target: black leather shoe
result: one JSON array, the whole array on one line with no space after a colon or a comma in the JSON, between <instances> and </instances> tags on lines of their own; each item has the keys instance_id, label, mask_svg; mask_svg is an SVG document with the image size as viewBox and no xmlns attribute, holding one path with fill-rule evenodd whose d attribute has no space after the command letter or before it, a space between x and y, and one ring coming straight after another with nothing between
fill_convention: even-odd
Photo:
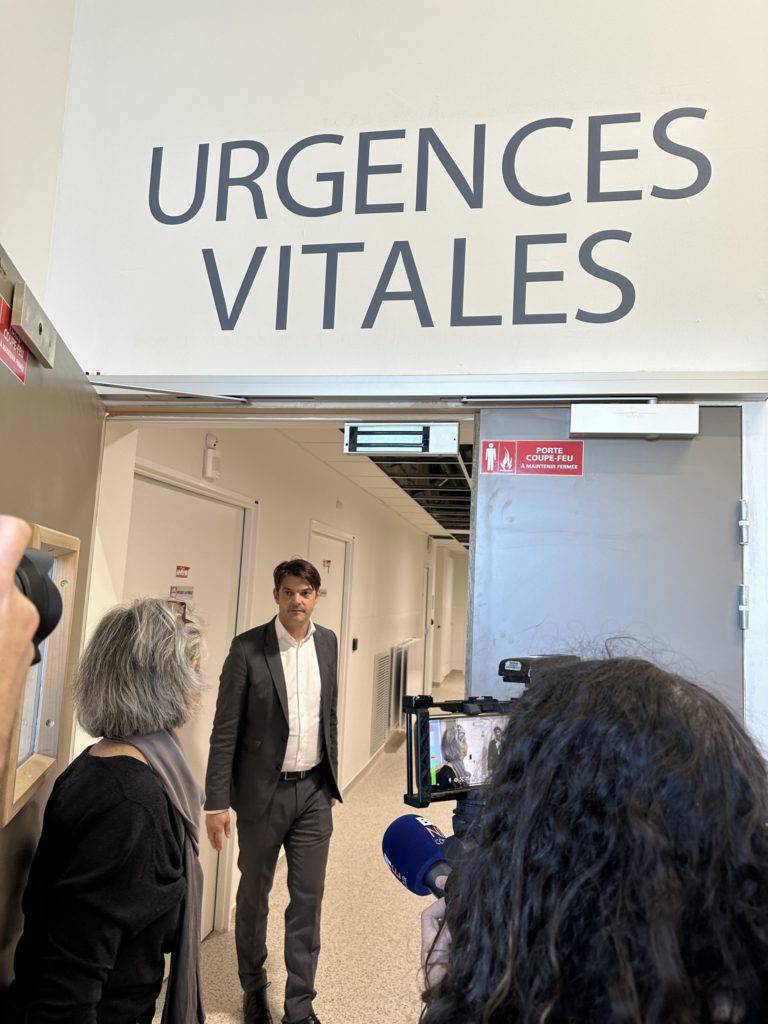
<instances>
[{"instance_id":1,"label":"black leather shoe","mask_svg":"<svg viewBox=\"0 0 768 1024\"><path fill-rule=\"evenodd\" d=\"M244 1024L273 1024L273 1019L269 1010L266 992L268 985L256 991L245 993L243 1000L243 1012Z\"/></svg>"}]
</instances>

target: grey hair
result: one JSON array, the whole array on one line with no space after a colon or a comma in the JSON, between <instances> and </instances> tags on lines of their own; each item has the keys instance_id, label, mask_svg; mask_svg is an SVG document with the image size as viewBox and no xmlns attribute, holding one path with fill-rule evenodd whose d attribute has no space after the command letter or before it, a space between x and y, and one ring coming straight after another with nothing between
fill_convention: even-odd
<instances>
[{"instance_id":1,"label":"grey hair","mask_svg":"<svg viewBox=\"0 0 768 1024\"><path fill-rule=\"evenodd\" d=\"M204 652L200 621L186 610L183 618L169 601L152 598L140 598L127 605L117 607L106 613L97 626L81 658L74 685L74 702L78 721L90 735L120 738L180 727L188 720L204 684L196 669Z\"/></svg>"},{"instance_id":2,"label":"grey hair","mask_svg":"<svg viewBox=\"0 0 768 1024\"><path fill-rule=\"evenodd\" d=\"M448 722L441 739L441 751L444 760L449 763L462 761L463 754L462 749L462 743L466 737L465 729L457 722Z\"/></svg>"}]
</instances>

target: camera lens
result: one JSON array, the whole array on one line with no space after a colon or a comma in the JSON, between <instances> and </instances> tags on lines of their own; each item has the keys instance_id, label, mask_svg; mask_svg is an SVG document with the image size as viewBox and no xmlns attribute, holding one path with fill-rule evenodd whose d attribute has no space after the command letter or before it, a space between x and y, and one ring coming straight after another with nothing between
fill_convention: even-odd
<instances>
[{"instance_id":1,"label":"camera lens","mask_svg":"<svg viewBox=\"0 0 768 1024\"><path fill-rule=\"evenodd\" d=\"M33 640L35 655L32 663L37 664L40 660L39 646L53 631L59 623L63 610L61 594L49 575L54 563L54 557L36 549L27 548L15 573L15 584L21 591L36 607L41 620Z\"/></svg>"}]
</instances>

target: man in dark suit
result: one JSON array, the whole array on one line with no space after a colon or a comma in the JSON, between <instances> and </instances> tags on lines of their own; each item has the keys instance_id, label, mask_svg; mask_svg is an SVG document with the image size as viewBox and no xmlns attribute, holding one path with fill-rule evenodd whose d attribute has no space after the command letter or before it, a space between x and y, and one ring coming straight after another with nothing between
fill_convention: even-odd
<instances>
[{"instance_id":1,"label":"man in dark suit","mask_svg":"<svg viewBox=\"0 0 768 1024\"><path fill-rule=\"evenodd\" d=\"M241 881L237 893L235 933L240 981L244 991L245 1024L272 1024L266 996L266 934L269 896L280 847L286 850L290 903L286 914L285 957L287 972L284 1023L320 1024L313 1011L314 981L320 945L320 913L332 824L332 807L341 797L338 785L337 699L337 638L331 631L312 623L311 615L318 598L321 580L317 569L306 560L296 559L279 564L274 571L274 597L279 609L275 619L235 637L222 671L206 778L206 827L211 844L219 851L230 832L230 805L237 813Z\"/></svg>"},{"instance_id":2,"label":"man in dark suit","mask_svg":"<svg viewBox=\"0 0 768 1024\"><path fill-rule=\"evenodd\" d=\"M489 745L487 755L487 769L489 777L494 772L500 760L502 741L502 731L500 727L496 726L493 731L493 737Z\"/></svg>"}]
</instances>

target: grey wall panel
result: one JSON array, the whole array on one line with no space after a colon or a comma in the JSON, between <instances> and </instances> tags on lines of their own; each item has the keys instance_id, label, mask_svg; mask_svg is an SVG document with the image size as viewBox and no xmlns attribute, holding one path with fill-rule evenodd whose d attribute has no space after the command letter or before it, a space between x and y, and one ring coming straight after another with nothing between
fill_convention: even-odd
<instances>
[{"instance_id":1,"label":"grey wall panel","mask_svg":"<svg viewBox=\"0 0 768 1024\"><path fill-rule=\"evenodd\" d=\"M31 360L27 381L23 386L4 366L0 364L0 510L80 537L81 546L68 675L70 679L81 641L104 413L103 406L65 345L58 344L54 370L44 370ZM5 829L0 829L0 989L5 987L11 978L12 955L22 924L20 903L29 865L38 839L44 806L52 784L48 784L26 805ZM67 698L59 745L59 769L67 765L71 732L71 704ZM0 276L0 293L10 302L11 280Z\"/></svg>"},{"instance_id":2,"label":"grey wall panel","mask_svg":"<svg viewBox=\"0 0 768 1024\"><path fill-rule=\"evenodd\" d=\"M737 535L737 503L741 496L740 408L702 408L701 435L693 440L585 440L582 478L483 475L477 458L472 564L470 683L473 693L505 693L496 672L502 656L570 652L586 656L629 653L643 656L696 679L725 698L737 711L743 708L742 635L737 622L737 589L742 580L742 554ZM480 413L478 440L563 439L570 435L567 408L494 410Z\"/></svg>"}]
</instances>

